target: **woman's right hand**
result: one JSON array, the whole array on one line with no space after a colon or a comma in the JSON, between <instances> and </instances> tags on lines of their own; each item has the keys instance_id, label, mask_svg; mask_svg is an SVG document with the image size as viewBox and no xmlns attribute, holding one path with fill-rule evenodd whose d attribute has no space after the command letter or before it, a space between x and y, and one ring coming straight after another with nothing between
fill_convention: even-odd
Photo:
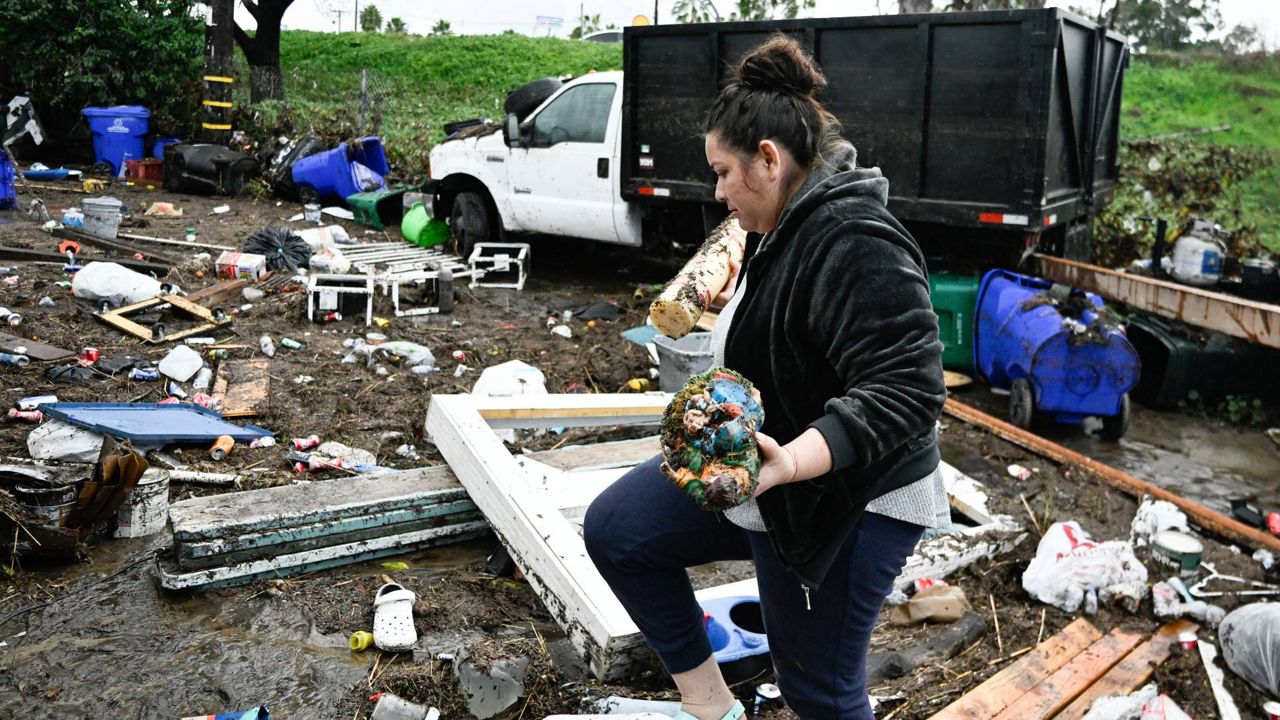
<instances>
[{"instance_id":1,"label":"woman's right hand","mask_svg":"<svg viewBox=\"0 0 1280 720\"><path fill-rule=\"evenodd\" d=\"M729 275L725 285L719 294L712 298L710 305L712 309L720 309L724 308L732 297L735 291L741 267L741 262L731 257L728 259L729 269Z\"/></svg>"}]
</instances>

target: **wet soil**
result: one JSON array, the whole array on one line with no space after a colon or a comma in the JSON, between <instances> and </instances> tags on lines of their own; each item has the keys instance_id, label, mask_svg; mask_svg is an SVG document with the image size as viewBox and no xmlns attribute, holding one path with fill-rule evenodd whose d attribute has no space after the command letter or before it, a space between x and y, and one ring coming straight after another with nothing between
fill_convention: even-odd
<instances>
[{"instance_id":1,"label":"wet soil","mask_svg":"<svg viewBox=\"0 0 1280 720\"><path fill-rule=\"evenodd\" d=\"M45 568L28 561L0 584L0 717L171 717L268 705L278 718L369 718L377 690L438 707L449 718L470 716L451 663L438 655L466 650L481 663L504 657L529 658L525 697L507 715L528 718L580 711L588 700L611 694L674 699L671 683L654 667L618 687L589 681L528 585L488 574L483 561L497 542L490 538L400 556L408 569L389 569L376 561L299 577L198 594L161 592L155 584L151 557L168 542L162 534L145 540L92 540L85 563ZM467 392L482 368L517 358L544 371L549 391L618 391L629 378L649 376L646 351L618 337L619 331L642 324L652 287L671 275L624 251L537 239L530 282L524 291L465 290L453 315L397 320L376 332L431 347L442 372L420 377L388 364L386 377L362 365L341 365L342 340L371 330L351 323L317 327L306 322L303 292L276 292L239 316L227 337L252 348L232 352L232 358L256 357L258 335L288 336L305 341L304 351L281 350L272 361L270 411L254 421L286 438L313 433L374 452L382 465L409 467L443 461L420 435L427 402L434 392ZM1021 573L1036 550L1037 525L1075 519L1097 539L1125 539L1138 501L961 422L943 417L943 457L988 487L992 509L1027 525L1030 537L1009 554L978 563L948 578L989 621L985 635L956 655L870 689L885 700L877 716L925 719L1073 620L1073 616L1031 601L1021 589ZM1072 427L1041 431L1058 442L1223 510L1226 497L1248 495L1265 507L1280 507L1279 449L1258 431L1239 431L1194 417L1136 409L1130 436L1113 445ZM20 333L73 350L92 344L107 358L124 353L157 361L171 346L148 346L108 328L54 283L64 278L60 266L0 261L21 279L16 287L0 284L0 304L25 314ZM194 221L202 241L238 246L248 234L299 211L271 200L200 198L122 188L136 216L150 200L172 200L188 211L184 220L154 221L138 233L177 238ZM418 653L351 652L346 645L350 631L372 628L372 596L388 578L416 591L415 624L421 638ZM92 385L50 385L35 365L4 369L5 400L53 391L63 400L159 400L159 385L112 378ZM256 451L239 446L225 462L213 463L198 446L177 455L197 469L243 473L253 486L296 481L280 446ZM1217 716L1198 656L1176 656L1155 672L1154 681L1195 718ZM546 317L568 307L602 300L617 302L627 314L592 327L570 319L574 338L565 341L546 330ZM590 429L519 437L512 450L534 450L653 432ZM885 620L873 635L873 653L906 648L934 637L941 626L896 627ZM1 212L0 244L55 249L57 243L19 215ZM1220 542L1207 538L1205 558L1223 572L1262 580L1259 565ZM1104 606L1092 620L1102 631L1121 626L1148 634L1160 626L1147 603L1136 615ZM698 568L694 580L701 586L739 579L750 572L749 563ZM28 425L0 424L0 455L25 457ZM1007 401L977 386L957 392L958 398L1003 418ZM1228 672L1228 687L1247 716L1255 714L1262 697ZM180 269L173 278L189 292L213 281L208 267ZM83 196L41 192L54 215ZM461 350L471 371L455 379L452 351ZM415 445L422 457L408 461L392 451L403 442ZM1012 478L1005 468L1014 462L1034 471L1025 482ZM379 241L385 237L343 222L359 241ZM214 489L173 486L173 500ZM44 294L55 298L56 308L30 307ZM182 248L155 246L154 251L189 258ZM230 214L207 216L209 207L227 202ZM1148 562L1153 578L1163 577L1161 566ZM752 682L736 690L750 701ZM777 708L763 717L793 718ZM376 314L392 314L382 298Z\"/></svg>"}]
</instances>

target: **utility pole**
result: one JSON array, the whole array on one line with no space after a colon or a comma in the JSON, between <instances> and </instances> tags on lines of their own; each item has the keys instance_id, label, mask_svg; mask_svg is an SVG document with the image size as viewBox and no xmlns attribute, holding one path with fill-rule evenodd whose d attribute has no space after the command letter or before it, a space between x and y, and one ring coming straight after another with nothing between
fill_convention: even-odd
<instances>
[{"instance_id":1,"label":"utility pole","mask_svg":"<svg viewBox=\"0 0 1280 720\"><path fill-rule=\"evenodd\" d=\"M354 28L357 32L360 30L359 9L359 0L354 0L354 12L353 16L354 20Z\"/></svg>"},{"instance_id":2,"label":"utility pole","mask_svg":"<svg viewBox=\"0 0 1280 720\"><path fill-rule=\"evenodd\" d=\"M232 126L230 119L232 103L233 26L234 0L210 0L211 13L209 23L206 27L204 76L200 135L203 142L224 143L230 139Z\"/></svg>"},{"instance_id":3,"label":"utility pole","mask_svg":"<svg viewBox=\"0 0 1280 720\"><path fill-rule=\"evenodd\" d=\"M341 31L341 16L345 13L341 10L336 10L334 11L337 16L337 32L340 33Z\"/></svg>"},{"instance_id":4,"label":"utility pole","mask_svg":"<svg viewBox=\"0 0 1280 720\"><path fill-rule=\"evenodd\" d=\"M585 38L585 26L584 3L580 3L580 11L579 15L580 21L580 34L579 39Z\"/></svg>"},{"instance_id":5,"label":"utility pole","mask_svg":"<svg viewBox=\"0 0 1280 720\"><path fill-rule=\"evenodd\" d=\"M659 18L658 14L659 6L659 0L655 0L654 5L654 14L653 24L656 25L659 23Z\"/></svg>"}]
</instances>

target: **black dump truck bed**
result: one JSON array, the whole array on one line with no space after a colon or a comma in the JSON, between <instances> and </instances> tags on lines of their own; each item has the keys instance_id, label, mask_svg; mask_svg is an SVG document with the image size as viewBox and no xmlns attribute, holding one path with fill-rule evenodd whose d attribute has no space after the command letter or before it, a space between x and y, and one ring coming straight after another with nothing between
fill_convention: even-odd
<instances>
[{"instance_id":1,"label":"black dump truck bed","mask_svg":"<svg viewBox=\"0 0 1280 720\"><path fill-rule=\"evenodd\" d=\"M740 56L778 30L797 38L811 51L829 80L825 100L858 150L860 166L879 166L891 182L890 210L902 221L1033 232L1090 219L1109 198L1117 179L1117 140L1123 73L1128 61L1124 37L1061 9L1045 9L798 20L629 27L625 32L622 194L628 199L660 199L714 202L714 176L706 165L701 130L707 108Z\"/></svg>"}]
</instances>

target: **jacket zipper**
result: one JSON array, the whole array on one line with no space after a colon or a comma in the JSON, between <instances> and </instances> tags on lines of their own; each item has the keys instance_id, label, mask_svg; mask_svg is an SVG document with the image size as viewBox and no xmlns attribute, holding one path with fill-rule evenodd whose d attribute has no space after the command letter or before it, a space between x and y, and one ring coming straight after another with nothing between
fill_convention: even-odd
<instances>
[{"instance_id":1,"label":"jacket zipper","mask_svg":"<svg viewBox=\"0 0 1280 720\"><path fill-rule=\"evenodd\" d=\"M811 610L810 597L810 588L802 582L801 585L805 598L806 610Z\"/></svg>"}]
</instances>

